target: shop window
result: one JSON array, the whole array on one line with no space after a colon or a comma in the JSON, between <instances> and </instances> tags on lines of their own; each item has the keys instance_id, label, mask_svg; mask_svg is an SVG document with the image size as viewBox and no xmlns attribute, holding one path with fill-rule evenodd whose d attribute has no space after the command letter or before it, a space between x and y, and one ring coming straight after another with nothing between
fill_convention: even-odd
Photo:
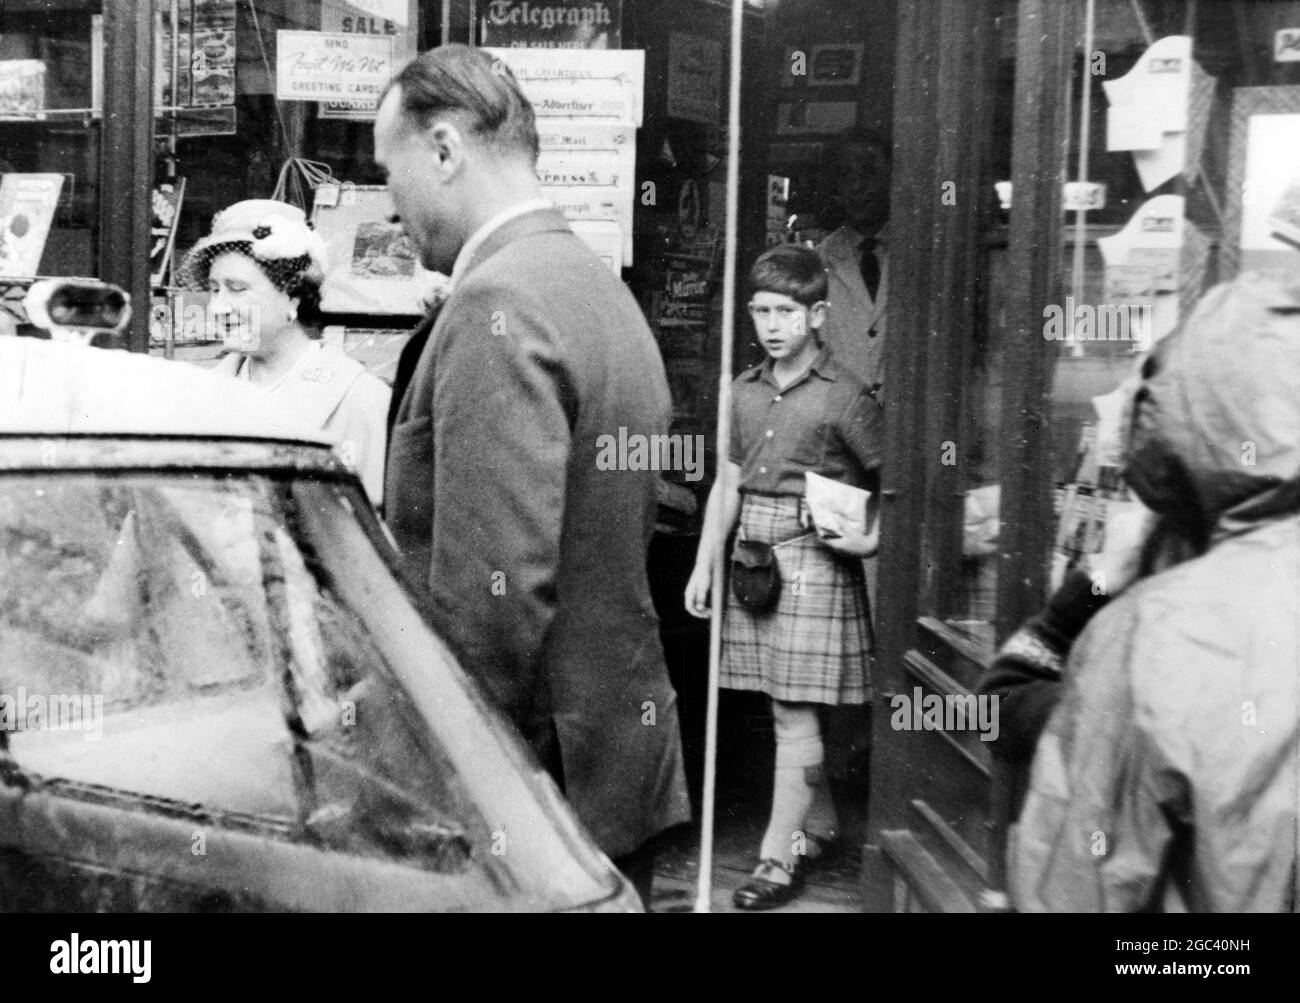
<instances>
[{"instance_id":1,"label":"shop window","mask_svg":"<svg viewBox=\"0 0 1300 1003\"><path fill-rule=\"evenodd\" d=\"M1065 211L1062 296L1050 396L1050 451L1057 529L1051 555L1051 583L1059 582L1066 569L1103 545L1107 530L1131 503L1120 478L1123 438L1115 402L1142 353L1177 329L1206 290L1236 275L1243 199L1244 129L1235 128L1242 100L1267 86L1273 112L1300 112L1300 60L1284 46L1288 29L1300 39L1300 2L1175 3L1102 1L1097 4L1090 48L1086 46L1087 25L1081 25L1074 61L1073 122L1066 176L1105 186L1104 204L1092 211ZM1270 157L1293 170L1300 132L1292 132L1290 148L1276 148ZM1269 190L1256 198L1276 203L1282 192ZM1083 87L1088 87L1089 115L1082 121Z\"/></svg>"},{"instance_id":2,"label":"shop window","mask_svg":"<svg viewBox=\"0 0 1300 1003\"><path fill-rule=\"evenodd\" d=\"M1286 251L1273 258L1242 247L1243 193L1249 203L1254 169L1247 169L1242 108L1282 115L1300 113L1300 2L1173 3L1156 0L1097 0L1089 42L1081 3L1069 99L1066 209L1062 218L1061 303L1043 304L1044 341L1050 355L1047 421L1055 535L1043 555L1052 584L1103 542L1107 523L1125 508L1127 494L1119 478L1120 432L1108 403L1148 346L1170 333L1211 285L1232 277L1241 266L1286 265ZM976 441L964 455L967 492L960 589L922 610L964 631L988 651L994 643L998 563L998 444L1005 436L1025 434L1023 416L1002 411L1008 331L1005 311L1012 277L1006 270L1007 225L1015 194L1005 183L999 192L1002 203L984 237L982 323L972 333L968 372L961 391ZM1015 3L1007 3L999 20L1002 52L992 169L998 182L1010 181ZM1264 195L1276 202L1287 186L1276 170L1267 172ZM1300 133L1288 151L1276 150L1274 160L1294 164ZM1071 191L1080 180L1091 184L1087 190Z\"/></svg>"},{"instance_id":3,"label":"shop window","mask_svg":"<svg viewBox=\"0 0 1300 1003\"><path fill-rule=\"evenodd\" d=\"M13 281L40 275L95 275L99 203L100 128L96 110L100 97L95 27L101 13L101 2L66 2L54 5L36 0L6 0L0 13L0 292L6 300L14 298Z\"/></svg>"}]
</instances>

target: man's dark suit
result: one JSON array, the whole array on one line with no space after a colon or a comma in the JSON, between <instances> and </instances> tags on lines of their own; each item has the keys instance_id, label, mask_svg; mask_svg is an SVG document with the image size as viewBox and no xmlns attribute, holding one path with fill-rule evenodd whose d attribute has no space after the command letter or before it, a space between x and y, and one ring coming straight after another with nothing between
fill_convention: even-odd
<instances>
[{"instance_id":1,"label":"man's dark suit","mask_svg":"<svg viewBox=\"0 0 1300 1003\"><path fill-rule=\"evenodd\" d=\"M689 818L675 694L668 679L646 574L646 555L656 504L655 471L603 470L597 466L599 436L666 433L671 406L661 359L635 300L552 209L515 218L490 235L473 257L421 346L414 343L398 385L385 482L386 516L412 573L427 586L437 627L466 667L553 766L548 740L556 737L565 793L604 851L612 858L630 853L659 831Z\"/></svg>"}]
</instances>

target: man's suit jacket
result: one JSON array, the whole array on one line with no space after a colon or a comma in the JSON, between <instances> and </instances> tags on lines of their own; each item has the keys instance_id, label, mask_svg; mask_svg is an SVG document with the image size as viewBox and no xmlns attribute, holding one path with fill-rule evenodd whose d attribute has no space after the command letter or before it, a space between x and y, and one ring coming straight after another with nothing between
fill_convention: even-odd
<instances>
[{"instance_id":1,"label":"man's suit jacket","mask_svg":"<svg viewBox=\"0 0 1300 1003\"><path fill-rule=\"evenodd\" d=\"M634 298L552 209L510 220L480 246L422 342L415 340L399 385L386 474L386 516L411 571L427 588L436 625L466 667L546 758L552 725L565 794L607 855L627 855L654 834L689 817L675 694L668 678L645 568L656 505L657 473L599 468L599 437L667 432L671 406L663 364Z\"/></svg>"},{"instance_id":2,"label":"man's suit jacket","mask_svg":"<svg viewBox=\"0 0 1300 1003\"><path fill-rule=\"evenodd\" d=\"M828 312L820 333L823 342L832 348L840 362L869 387L885 384L884 360L885 318L888 278L887 255L880 253L882 277L876 298L872 299L863 280L858 249L862 236L850 227L842 226L826 237L818 249L828 273Z\"/></svg>"}]
</instances>

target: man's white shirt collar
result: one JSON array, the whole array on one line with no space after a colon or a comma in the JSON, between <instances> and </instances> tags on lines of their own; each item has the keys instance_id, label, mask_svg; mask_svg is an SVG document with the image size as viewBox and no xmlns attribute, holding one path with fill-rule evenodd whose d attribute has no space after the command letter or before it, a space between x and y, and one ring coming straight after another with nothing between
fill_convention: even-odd
<instances>
[{"instance_id":1,"label":"man's white shirt collar","mask_svg":"<svg viewBox=\"0 0 1300 1003\"><path fill-rule=\"evenodd\" d=\"M455 260L450 278L450 282L453 289L457 286L474 255L487 239L497 230L515 218L534 211L553 208L553 204L549 199L539 198L519 203L496 214L479 227L463 245Z\"/></svg>"}]
</instances>

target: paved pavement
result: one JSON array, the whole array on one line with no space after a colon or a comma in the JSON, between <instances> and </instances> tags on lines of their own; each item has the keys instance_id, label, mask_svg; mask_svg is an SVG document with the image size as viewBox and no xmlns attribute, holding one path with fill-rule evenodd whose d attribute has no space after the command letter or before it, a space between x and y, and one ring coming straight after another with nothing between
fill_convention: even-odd
<instances>
[{"instance_id":1,"label":"paved pavement","mask_svg":"<svg viewBox=\"0 0 1300 1003\"><path fill-rule=\"evenodd\" d=\"M713 875L710 911L726 913L743 912L732 905L732 893L745 883L757 862L757 854L767 819L768 800L751 799L719 807L715 829ZM843 913L863 911L858 881L858 849L865 816L865 805L840 808L847 834L846 851L836 866L811 872L803 894L771 913ZM657 860L650 912L694 912L698 884L700 839L698 825L666 835Z\"/></svg>"}]
</instances>

